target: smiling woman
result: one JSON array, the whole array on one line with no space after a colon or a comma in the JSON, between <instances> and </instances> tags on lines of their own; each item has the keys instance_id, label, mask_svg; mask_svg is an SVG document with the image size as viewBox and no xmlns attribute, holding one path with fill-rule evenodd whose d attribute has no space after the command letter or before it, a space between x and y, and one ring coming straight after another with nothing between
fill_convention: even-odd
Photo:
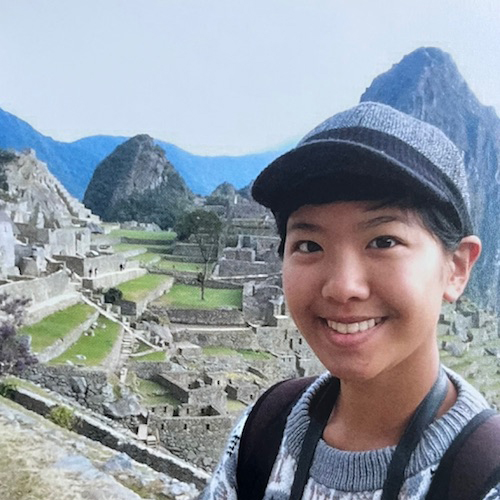
<instances>
[{"instance_id":1,"label":"smiling woman","mask_svg":"<svg viewBox=\"0 0 500 500\"><path fill-rule=\"evenodd\" d=\"M382 104L366 102L331 118L309 133L294 149L274 161L256 180L252 193L256 200L273 210L282 241L284 291L289 311L299 330L328 372L312 382L286 382L269 390L242 419L233 432L228 448L204 495L205 499L234 498L350 499L500 499L500 432L492 431L487 441L493 453L473 456L478 468L468 467L446 484L449 447L469 431L469 423L489 416L485 399L458 375L440 365L437 341L437 325L443 301L453 302L462 294L481 249L481 241L474 235L468 207L468 191L461 154L440 130ZM493 472L483 483L477 480L477 470ZM264 457L255 449L254 442L262 443ZM294 400L298 386L307 389ZM464 477L468 490L459 486Z\"/></svg>"}]
</instances>

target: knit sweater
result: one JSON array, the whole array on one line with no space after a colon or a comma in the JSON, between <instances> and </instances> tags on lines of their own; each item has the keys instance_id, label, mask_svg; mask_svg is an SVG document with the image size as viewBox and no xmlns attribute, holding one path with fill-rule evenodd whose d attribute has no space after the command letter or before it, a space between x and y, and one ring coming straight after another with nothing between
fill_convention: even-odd
<instances>
[{"instance_id":1,"label":"knit sweater","mask_svg":"<svg viewBox=\"0 0 500 500\"><path fill-rule=\"evenodd\" d=\"M309 479L304 490L303 500L362 500L379 499L392 455L396 447L359 452L343 451L331 447L321 438L317 446L309 474ZM424 498L429 488L433 474L446 450L463 427L477 414L488 406L483 397L469 384L454 372L447 370L448 376L457 389L457 401L449 411L430 425L424 432L420 441L412 455L405 472L405 479L398 498L402 500L419 500ZM322 385L328 382L330 374L323 374L307 389L294 406L287 420L282 441L265 493L264 500L286 500L289 496L303 439L309 423L308 409L314 396ZM240 436L251 408L248 408L230 435L228 445L210 482L202 495L203 500L237 500L236 474ZM500 500L500 484L488 493L484 500Z\"/></svg>"}]
</instances>

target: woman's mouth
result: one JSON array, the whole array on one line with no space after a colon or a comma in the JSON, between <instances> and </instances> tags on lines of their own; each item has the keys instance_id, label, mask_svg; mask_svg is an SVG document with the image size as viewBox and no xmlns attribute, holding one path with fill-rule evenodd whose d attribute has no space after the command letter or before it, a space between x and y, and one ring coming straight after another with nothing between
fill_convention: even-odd
<instances>
[{"instance_id":1,"label":"woman's mouth","mask_svg":"<svg viewBox=\"0 0 500 500\"><path fill-rule=\"evenodd\" d=\"M326 320L328 327L338 333L343 334L351 334L365 331L379 324L383 321L383 317L378 317L376 318L370 318L362 321L352 322L342 322L330 320Z\"/></svg>"}]
</instances>

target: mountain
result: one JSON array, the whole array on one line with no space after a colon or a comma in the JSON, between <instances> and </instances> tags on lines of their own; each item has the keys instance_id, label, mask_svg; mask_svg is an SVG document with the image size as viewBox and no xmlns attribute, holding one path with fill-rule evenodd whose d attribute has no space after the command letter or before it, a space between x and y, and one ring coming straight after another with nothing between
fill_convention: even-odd
<instances>
[{"instance_id":1,"label":"mountain","mask_svg":"<svg viewBox=\"0 0 500 500\"><path fill-rule=\"evenodd\" d=\"M37 158L46 163L51 171L63 184L72 195L80 199L96 165L120 143L126 138L110 137L96 137L89 141L84 140L71 143L67 143L56 141L49 137L42 135L27 123L13 115L0 109L0 148L21 151L28 149L35 150Z\"/></svg>"},{"instance_id":2,"label":"mountain","mask_svg":"<svg viewBox=\"0 0 500 500\"><path fill-rule=\"evenodd\" d=\"M57 141L41 134L27 123L13 115L0 109L0 148L17 150L34 149L38 158L47 163L50 170L64 185L73 196L82 199L88 184L97 165L119 145L129 138L100 135L88 137L69 143ZM172 144L162 141L155 141L165 152L170 161L180 173L191 190L198 194L207 195L223 182L228 181L238 188L242 188L249 184L267 164L289 148L287 147L273 151L239 156L202 156L192 154Z\"/></svg>"},{"instance_id":3,"label":"mountain","mask_svg":"<svg viewBox=\"0 0 500 500\"><path fill-rule=\"evenodd\" d=\"M34 228L59 228L73 225L76 220L86 223L99 221L84 205L70 195L59 180L49 171L45 163L38 160L33 150L22 153L0 150L0 208L6 211L15 222L29 224Z\"/></svg>"},{"instance_id":4,"label":"mountain","mask_svg":"<svg viewBox=\"0 0 500 500\"><path fill-rule=\"evenodd\" d=\"M121 144L97 166L85 193L83 201L86 206L105 220L112 221L135 220L141 222L153 222L164 228L172 227L183 212L192 204L193 195L180 175L166 157L164 150L154 143L153 139L147 135L138 135Z\"/></svg>"},{"instance_id":5,"label":"mountain","mask_svg":"<svg viewBox=\"0 0 500 500\"><path fill-rule=\"evenodd\" d=\"M500 260L498 216L500 209L500 121L493 108L482 105L470 89L449 54L435 48L420 48L405 57L388 71L378 76L361 97L361 101L375 101L387 104L397 109L438 127L463 151L471 195L472 215L477 231L483 242L483 252L473 274L468 293L482 305L500 309Z\"/></svg>"}]
</instances>

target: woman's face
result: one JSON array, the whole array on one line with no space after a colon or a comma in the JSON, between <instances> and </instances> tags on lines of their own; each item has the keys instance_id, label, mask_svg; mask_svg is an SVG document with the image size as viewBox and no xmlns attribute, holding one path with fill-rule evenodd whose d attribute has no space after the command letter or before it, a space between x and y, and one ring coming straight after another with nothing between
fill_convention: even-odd
<instances>
[{"instance_id":1,"label":"woman's face","mask_svg":"<svg viewBox=\"0 0 500 500\"><path fill-rule=\"evenodd\" d=\"M321 205L306 205L294 212L288 220L283 263L284 290L289 310L299 329L320 360L332 374L342 379L367 380L401 367L415 373L438 362L436 331L442 300L449 288L453 267L453 255L444 250L441 244L422 224L417 214L394 207L373 208L373 202L338 202Z\"/></svg>"}]
</instances>

